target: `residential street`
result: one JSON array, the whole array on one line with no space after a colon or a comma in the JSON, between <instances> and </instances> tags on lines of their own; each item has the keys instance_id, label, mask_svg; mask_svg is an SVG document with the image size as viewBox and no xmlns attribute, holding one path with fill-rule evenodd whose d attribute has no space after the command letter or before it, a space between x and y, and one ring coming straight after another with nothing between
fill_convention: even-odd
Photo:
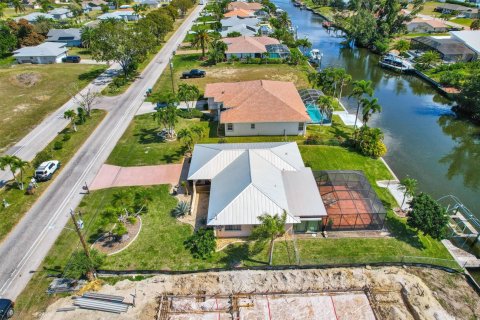
<instances>
[{"instance_id":1,"label":"residential street","mask_svg":"<svg viewBox=\"0 0 480 320\"><path fill-rule=\"evenodd\" d=\"M69 212L70 208L75 208L80 202L83 196L82 186L91 182L128 126L133 117L143 101L146 90L154 85L156 81L168 64L170 56L182 41L193 23L205 5L199 5L173 35L145 69L137 81L123 94L115 98L102 99L95 108L103 108L110 111L104 120L40 198L10 234L0 245L0 256L2 262L0 266L0 295L13 299L19 295L48 252L70 217ZM66 121L60 119L60 110L49 117L51 122L50 126L44 121L45 128L37 130L36 135L56 133L65 126ZM17 155L26 160L33 158L34 152L25 150L30 148L22 148ZM30 135L21 140L30 144L35 143L35 135Z\"/></svg>"}]
</instances>

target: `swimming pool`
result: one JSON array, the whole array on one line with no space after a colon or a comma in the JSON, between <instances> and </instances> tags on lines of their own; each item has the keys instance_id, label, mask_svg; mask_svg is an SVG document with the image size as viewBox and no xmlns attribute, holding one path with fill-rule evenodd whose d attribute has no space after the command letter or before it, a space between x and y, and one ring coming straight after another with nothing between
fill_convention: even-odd
<instances>
[{"instance_id":1,"label":"swimming pool","mask_svg":"<svg viewBox=\"0 0 480 320\"><path fill-rule=\"evenodd\" d=\"M330 123L330 119L329 119L322 114L322 113L315 104L306 104L306 109L311 119L311 123L316 124L323 124Z\"/></svg>"}]
</instances>

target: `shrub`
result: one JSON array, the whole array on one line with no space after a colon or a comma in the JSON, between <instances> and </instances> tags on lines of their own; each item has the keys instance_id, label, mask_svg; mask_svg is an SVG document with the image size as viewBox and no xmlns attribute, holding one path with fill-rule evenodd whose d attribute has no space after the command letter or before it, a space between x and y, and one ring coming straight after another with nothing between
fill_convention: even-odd
<instances>
[{"instance_id":1,"label":"shrub","mask_svg":"<svg viewBox=\"0 0 480 320\"><path fill-rule=\"evenodd\" d=\"M304 144L309 145L318 145L322 144L323 141L322 140L318 134L314 134L316 135L311 135L307 136L306 140L305 140Z\"/></svg>"},{"instance_id":2,"label":"shrub","mask_svg":"<svg viewBox=\"0 0 480 320\"><path fill-rule=\"evenodd\" d=\"M128 233L128 231L126 227L123 223L119 222L112 231L113 236L117 239L117 241L121 239L122 237L123 236Z\"/></svg>"},{"instance_id":3,"label":"shrub","mask_svg":"<svg viewBox=\"0 0 480 320\"><path fill-rule=\"evenodd\" d=\"M381 130L377 128L370 128L364 125L359 131L358 136L357 147L361 154L371 157L376 158L380 157L386 154L387 150L386 146L383 142L383 134Z\"/></svg>"},{"instance_id":4,"label":"shrub","mask_svg":"<svg viewBox=\"0 0 480 320\"><path fill-rule=\"evenodd\" d=\"M132 216L130 216L127 218L127 222L132 225L136 224L137 220L137 218Z\"/></svg>"},{"instance_id":5,"label":"shrub","mask_svg":"<svg viewBox=\"0 0 480 320\"><path fill-rule=\"evenodd\" d=\"M172 211L172 215L175 217L181 217L189 213L190 209L190 205L185 201L180 201L177 205Z\"/></svg>"},{"instance_id":6,"label":"shrub","mask_svg":"<svg viewBox=\"0 0 480 320\"><path fill-rule=\"evenodd\" d=\"M216 241L214 233L212 229L202 228L198 230L184 242L185 248L189 249L194 258L198 258L205 259L211 256L214 251L215 251L216 247Z\"/></svg>"},{"instance_id":7,"label":"shrub","mask_svg":"<svg viewBox=\"0 0 480 320\"><path fill-rule=\"evenodd\" d=\"M177 111L177 115L182 118L186 119L201 118L205 115L199 110L197 109L190 109L190 111L189 111L185 109L178 109Z\"/></svg>"},{"instance_id":8,"label":"shrub","mask_svg":"<svg viewBox=\"0 0 480 320\"><path fill-rule=\"evenodd\" d=\"M71 139L71 135L67 133L63 135L63 141L65 141L65 142Z\"/></svg>"},{"instance_id":9,"label":"shrub","mask_svg":"<svg viewBox=\"0 0 480 320\"><path fill-rule=\"evenodd\" d=\"M61 141L56 141L54 144L54 150L61 150L63 147L63 142Z\"/></svg>"},{"instance_id":10,"label":"shrub","mask_svg":"<svg viewBox=\"0 0 480 320\"><path fill-rule=\"evenodd\" d=\"M64 270L64 276L70 278L79 278L89 273L92 269L94 270L100 267L103 263L105 259L105 256L93 248L90 252L90 259L87 258L84 251L78 250L73 253L68 265Z\"/></svg>"},{"instance_id":11,"label":"shrub","mask_svg":"<svg viewBox=\"0 0 480 320\"><path fill-rule=\"evenodd\" d=\"M407 219L407 224L411 227L423 232L424 235L429 235L433 238L438 240L443 239L446 235L449 218L444 208L428 195L429 194L421 193L413 197L410 203L410 210Z\"/></svg>"},{"instance_id":12,"label":"shrub","mask_svg":"<svg viewBox=\"0 0 480 320\"><path fill-rule=\"evenodd\" d=\"M53 159L53 153L51 149L49 148L46 149L38 153L33 161L34 166L37 167L42 163Z\"/></svg>"}]
</instances>

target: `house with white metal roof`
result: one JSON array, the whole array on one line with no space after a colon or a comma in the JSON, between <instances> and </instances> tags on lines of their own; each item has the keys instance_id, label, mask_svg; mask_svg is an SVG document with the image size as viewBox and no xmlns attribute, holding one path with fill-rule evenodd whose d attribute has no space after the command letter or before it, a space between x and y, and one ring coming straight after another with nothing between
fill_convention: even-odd
<instances>
[{"instance_id":1,"label":"house with white metal roof","mask_svg":"<svg viewBox=\"0 0 480 320\"><path fill-rule=\"evenodd\" d=\"M66 8L56 8L48 12L48 14L52 15L54 19L59 20L61 20L73 17L73 13L70 9Z\"/></svg>"},{"instance_id":2,"label":"house with white metal roof","mask_svg":"<svg viewBox=\"0 0 480 320\"><path fill-rule=\"evenodd\" d=\"M458 40L462 42L468 47L476 53L477 57L477 60L480 56L480 30L467 30L463 31L452 31L451 34L453 38Z\"/></svg>"},{"instance_id":3,"label":"house with white metal roof","mask_svg":"<svg viewBox=\"0 0 480 320\"><path fill-rule=\"evenodd\" d=\"M327 214L312 172L310 168L305 167L296 143L250 143L228 144L197 144L194 149L187 179L193 183L193 200L192 207L195 211L196 204L197 189L209 187L208 212L206 212L206 225L215 228L215 232L218 237L235 237L248 236L255 225L260 225L259 217L265 214L287 214L287 231L292 232L294 224L299 224L305 221L322 221Z\"/></svg>"},{"instance_id":4,"label":"house with white metal roof","mask_svg":"<svg viewBox=\"0 0 480 320\"><path fill-rule=\"evenodd\" d=\"M102 20L106 20L110 19L128 21L136 21L140 19L140 16L137 14L132 10L117 10L117 11L105 13L97 17L99 18L96 19Z\"/></svg>"},{"instance_id":5,"label":"house with white metal roof","mask_svg":"<svg viewBox=\"0 0 480 320\"><path fill-rule=\"evenodd\" d=\"M45 42L37 46L24 47L14 51L14 56L19 64L24 63L41 64L45 64L58 63L62 62L62 58L67 56L68 48L66 47L67 43L49 42Z\"/></svg>"},{"instance_id":6,"label":"house with white metal roof","mask_svg":"<svg viewBox=\"0 0 480 320\"><path fill-rule=\"evenodd\" d=\"M53 19L54 19L53 15L45 13L39 12L32 12L32 13L22 16L15 18L16 21L22 20L22 19L26 20L30 23L32 23L36 22L38 18Z\"/></svg>"}]
</instances>

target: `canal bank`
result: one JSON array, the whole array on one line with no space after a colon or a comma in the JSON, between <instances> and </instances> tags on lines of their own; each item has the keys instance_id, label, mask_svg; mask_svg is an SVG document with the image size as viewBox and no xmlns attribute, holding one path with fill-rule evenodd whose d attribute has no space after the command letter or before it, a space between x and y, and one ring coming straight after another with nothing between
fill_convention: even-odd
<instances>
[{"instance_id":1,"label":"canal bank","mask_svg":"<svg viewBox=\"0 0 480 320\"><path fill-rule=\"evenodd\" d=\"M362 48L345 48L342 44L344 39L342 33L323 29L322 24L325 20L320 16L308 10L301 10L293 6L293 2L286 0L273 0L275 4L288 13L294 25L298 26L298 38L308 38L315 47L323 53L322 67L344 67L354 80L371 80L375 88L375 94L383 108L382 112L373 116L371 122L372 126L380 127L385 133L385 142L389 150L384 159L400 179L408 175L418 180L420 189L431 194L436 198L449 194L454 194L480 218L480 199L479 195L480 181L480 129L468 122L456 119L451 110L451 102L427 83L413 75L400 75L381 68L378 64L379 57ZM353 112L356 106L356 100L344 98L342 101L346 108Z\"/></svg>"}]
</instances>

